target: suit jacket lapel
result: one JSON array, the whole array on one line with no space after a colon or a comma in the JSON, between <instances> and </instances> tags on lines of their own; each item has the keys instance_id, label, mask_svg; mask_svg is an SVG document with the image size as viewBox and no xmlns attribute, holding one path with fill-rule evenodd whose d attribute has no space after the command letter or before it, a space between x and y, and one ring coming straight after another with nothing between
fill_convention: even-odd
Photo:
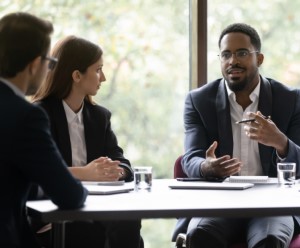
<instances>
[{"instance_id":1,"label":"suit jacket lapel","mask_svg":"<svg viewBox=\"0 0 300 248\"><path fill-rule=\"evenodd\" d=\"M271 116L272 114L272 91L270 82L265 78L261 77L260 93L259 97L258 110L265 116ZM268 173L271 162L270 159L272 156L273 148L263 145L259 143L259 150L262 168L266 176Z\"/></svg>"},{"instance_id":2,"label":"suit jacket lapel","mask_svg":"<svg viewBox=\"0 0 300 248\"><path fill-rule=\"evenodd\" d=\"M69 166L73 165L72 164L72 155L70 139L67 120L63 105L61 100L56 100L56 98L53 102L52 106L53 106L52 110L54 113L53 112L53 117L52 119L54 123L51 124L55 130L54 131L59 148L62 154L68 165Z\"/></svg>"},{"instance_id":3,"label":"suit jacket lapel","mask_svg":"<svg viewBox=\"0 0 300 248\"><path fill-rule=\"evenodd\" d=\"M218 89L216 97L216 107L217 113L218 127L218 131L219 141L218 148L220 152L220 155L228 155L232 156L233 150L233 146L232 129L231 124L230 109L229 102L225 85L225 81L221 79Z\"/></svg>"},{"instance_id":4,"label":"suit jacket lapel","mask_svg":"<svg viewBox=\"0 0 300 248\"><path fill-rule=\"evenodd\" d=\"M272 110L272 93L271 86L269 82L266 78L261 77L260 93L259 98L258 109L263 115L267 116L271 116Z\"/></svg>"},{"instance_id":5,"label":"suit jacket lapel","mask_svg":"<svg viewBox=\"0 0 300 248\"><path fill-rule=\"evenodd\" d=\"M89 103L85 101L83 111L84 128L87 156L87 160L88 162L93 160L98 157L100 153L101 155L101 150L103 146L104 141L101 135L104 131L102 130L105 130L104 121L102 120L102 116L98 113L93 111L93 106Z\"/></svg>"},{"instance_id":6,"label":"suit jacket lapel","mask_svg":"<svg viewBox=\"0 0 300 248\"><path fill-rule=\"evenodd\" d=\"M91 117L91 115L88 104L85 101L83 111L84 128L86 147L87 157L87 161L91 161L93 157L94 151L93 153L93 148L96 147L96 144L94 144L95 136L95 134L98 132L96 131L92 124L94 122L90 121Z\"/></svg>"}]
</instances>

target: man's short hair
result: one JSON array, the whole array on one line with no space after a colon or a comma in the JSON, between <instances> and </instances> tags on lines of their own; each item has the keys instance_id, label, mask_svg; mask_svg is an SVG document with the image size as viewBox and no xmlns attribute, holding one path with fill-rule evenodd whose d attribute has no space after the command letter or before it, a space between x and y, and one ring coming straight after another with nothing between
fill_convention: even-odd
<instances>
[{"instance_id":1,"label":"man's short hair","mask_svg":"<svg viewBox=\"0 0 300 248\"><path fill-rule=\"evenodd\" d=\"M12 13L5 16L0 19L0 76L8 78L16 76L17 73L23 71L27 65L39 56L46 56L49 50L51 40L50 36L53 31L53 25L49 22L41 19L28 13L22 12L15 12L17 13Z\"/></svg>"},{"instance_id":2,"label":"man's short hair","mask_svg":"<svg viewBox=\"0 0 300 248\"><path fill-rule=\"evenodd\" d=\"M249 36L250 38L251 43L255 48L256 50L260 52L261 50L261 41L259 36L257 32L254 28L247 24L243 23L235 23L226 27L222 32L219 38L219 40L218 44L220 48L221 41L222 39L226 34L236 32L245 34Z\"/></svg>"}]
</instances>

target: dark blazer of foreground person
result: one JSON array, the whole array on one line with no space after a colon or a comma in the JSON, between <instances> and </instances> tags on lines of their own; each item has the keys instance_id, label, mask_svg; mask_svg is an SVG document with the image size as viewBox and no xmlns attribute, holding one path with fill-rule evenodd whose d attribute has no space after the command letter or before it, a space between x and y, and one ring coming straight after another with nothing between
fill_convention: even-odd
<instances>
[{"instance_id":1,"label":"dark blazer of foreground person","mask_svg":"<svg viewBox=\"0 0 300 248\"><path fill-rule=\"evenodd\" d=\"M38 184L58 207L64 209L78 208L82 206L88 193L82 186L80 182L71 175L51 136L48 117L42 109L30 103L25 99L25 95L34 93L48 70L49 57L46 59L50 44L50 34L53 29L52 24L29 14L20 12L9 14L0 20L0 113L1 117L0 126L0 192L1 196L0 215L0 248L31 248L38 247L28 223L25 206L32 183Z\"/></svg>"},{"instance_id":2,"label":"dark blazer of foreground person","mask_svg":"<svg viewBox=\"0 0 300 248\"><path fill-rule=\"evenodd\" d=\"M53 202L63 209L81 207L87 195L80 182L74 179L69 172L55 144L52 140L47 116L42 109L29 103L24 99L18 96L7 86L0 81L0 112L2 117L0 124L0 166L1 170L0 177L0 191L2 202L0 209L0 247L33 247L33 241L26 218L25 204L27 199L27 194L32 182L40 185Z\"/></svg>"}]
</instances>

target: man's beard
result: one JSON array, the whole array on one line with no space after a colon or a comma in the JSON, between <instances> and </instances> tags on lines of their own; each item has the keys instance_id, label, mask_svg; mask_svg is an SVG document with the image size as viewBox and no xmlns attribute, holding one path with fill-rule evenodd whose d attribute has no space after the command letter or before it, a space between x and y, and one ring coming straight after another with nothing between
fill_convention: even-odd
<instances>
[{"instance_id":1,"label":"man's beard","mask_svg":"<svg viewBox=\"0 0 300 248\"><path fill-rule=\"evenodd\" d=\"M241 91L245 89L248 83L248 81L246 77L244 80L240 81L231 82L231 84L228 80L227 83L227 84L230 90L234 92L236 92Z\"/></svg>"},{"instance_id":2,"label":"man's beard","mask_svg":"<svg viewBox=\"0 0 300 248\"><path fill-rule=\"evenodd\" d=\"M232 78L232 80L228 80L228 78L226 79L229 89L233 91L233 92L237 92L245 90L246 88L250 86L251 82L253 81L255 77L258 73L258 68L256 68L256 69L252 74L240 81L239 80L238 78ZM239 68L238 66L237 68Z\"/></svg>"}]
</instances>

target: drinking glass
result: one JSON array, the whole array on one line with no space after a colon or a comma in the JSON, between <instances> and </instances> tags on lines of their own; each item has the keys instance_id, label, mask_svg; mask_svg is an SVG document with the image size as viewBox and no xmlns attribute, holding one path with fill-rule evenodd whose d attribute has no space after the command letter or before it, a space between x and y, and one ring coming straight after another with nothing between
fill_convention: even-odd
<instances>
[{"instance_id":1,"label":"drinking glass","mask_svg":"<svg viewBox=\"0 0 300 248\"><path fill-rule=\"evenodd\" d=\"M152 167L142 166L138 167L134 167L134 177L135 191L151 191L152 183Z\"/></svg>"},{"instance_id":2,"label":"drinking glass","mask_svg":"<svg viewBox=\"0 0 300 248\"><path fill-rule=\"evenodd\" d=\"M291 185L295 184L296 174L296 163L292 162L279 162L281 163L277 163L277 173L278 181L280 185Z\"/></svg>"}]
</instances>

